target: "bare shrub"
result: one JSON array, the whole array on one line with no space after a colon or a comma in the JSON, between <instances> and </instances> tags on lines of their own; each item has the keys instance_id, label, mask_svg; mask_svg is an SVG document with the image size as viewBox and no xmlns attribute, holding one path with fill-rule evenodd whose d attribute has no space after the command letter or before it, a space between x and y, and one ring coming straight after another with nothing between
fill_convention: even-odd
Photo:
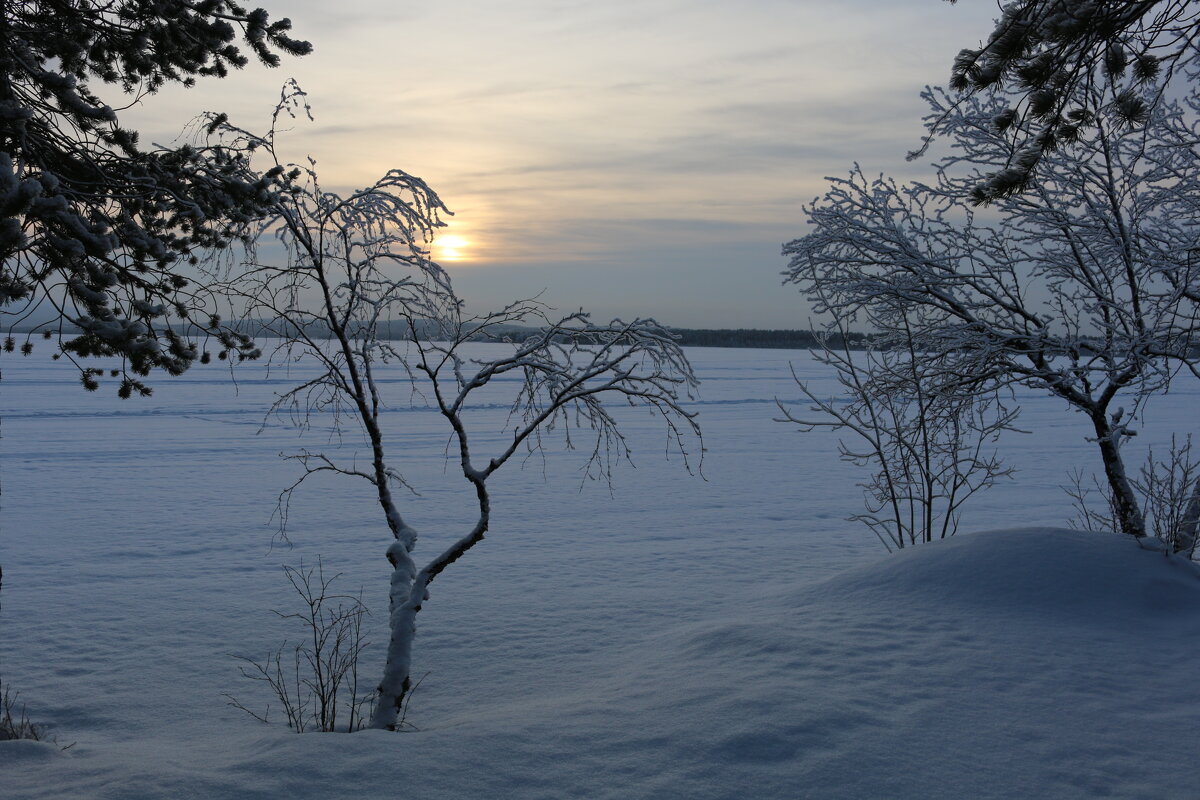
<instances>
[{"instance_id":1,"label":"bare shrub","mask_svg":"<svg viewBox=\"0 0 1200 800\"><path fill-rule=\"evenodd\" d=\"M3 678L0 676L0 741L23 740L45 741L57 744L57 738L48 732L45 726L34 722L28 717L25 704L19 700L19 693L4 684ZM3 585L3 570L0 566L0 590Z\"/></svg>"},{"instance_id":2,"label":"bare shrub","mask_svg":"<svg viewBox=\"0 0 1200 800\"><path fill-rule=\"evenodd\" d=\"M1147 529L1150 534L1164 543L1170 551L1192 558L1197 548L1197 530L1200 525L1200 458L1193 454L1192 437L1188 435L1181 445L1173 435L1166 457L1159 459L1151 448L1136 480L1131 481L1145 509ZM1112 495L1107 486L1093 476L1091 486L1086 486L1083 471L1075 471L1070 474L1071 484L1063 488L1072 499L1076 515L1070 522L1075 527L1092 530L1115 530L1117 517Z\"/></svg>"},{"instance_id":3,"label":"bare shrub","mask_svg":"<svg viewBox=\"0 0 1200 800\"><path fill-rule=\"evenodd\" d=\"M283 619L296 621L302 632L301 642L294 644L285 641L261 662L244 656L234 656L244 663L238 668L244 677L267 685L283 710L288 726L295 731L354 732L364 726L375 697L375 692L360 693L358 670L360 656L369 644L363 637L363 618L370 612L358 596L332 593L331 586L341 574L325 577L322 561L314 568L283 566L284 573L301 602L301 610L293 613L273 612ZM268 724L270 705L260 715L229 694L229 704Z\"/></svg>"},{"instance_id":4,"label":"bare shrub","mask_svg":"<svg viewBox=\"0 0 1200 800\"><path fill-rule=\"evenodd\" d=\"M1071 499L1075 516L1067 521L1070 526L1077 529L1091 531L1117 530L1116 511L1113 506L1111 495L1106 485L1101 484L1094 474L1090 476L1090 486L1087 479L1088 475L1083 469L1073 469L1068 472L1069 485L1061 487Z\"/></svg>"},{"instance_id":5,"label":"bare shrub","mask_svg":"<svg viewBox=\"0 0 1200 800\"><path fill-rule=\"evenodd\" d=\"M851 443L839 439L839 454L844 461L876 470L862 485L866 510L848 518L865 524L890 551L955 534L962 504L976 493L1013 473L995 454L993 445L1002 431L1011 430L1017 411L1006 406L997 391L985 393L965 384L950 357L935 358L921 351L906 318L898 329L880 336L863 352L852 353L848 346L849 332L843 319L837 317L813 358L835 370L844 395L836 399L817 396L792 372L816 416L802 415L778 402L784 420L807 432L821 428L854 433ZM829 345L831 337L843 345L837 350Z\"/></svg>"},{"instance_id":6,"label":"bare shrub","mask_svg":"<svg viewBox=\"0 0 1200 800\"><path fill-rule=\"evenodd\" d=\"M1135 484L1143 496L1152 534L1170 547L1172 551L1190 557L1194 554L1197 543L1197 527L1200 516L1200 463L1193 454L1191 437L1189 433L1181 446L1173 435L1167 456L1161 460L1156 460L1154 453L1150 452Z\"/></svg>"},{"instance_id":7,"label":"bare shrub","mask_svg":"<svg viewBox=\"0 0 1200 800\"><path fill-rule=\"evenodd\" d=\"M38 741L53 741L52 737L48 736L44 726L32 722L27 715L25 704L19 701L19 695L8 687L3 685L4 680L0 679L0 741L23 739Z\"/></svg>"}]
</instances>

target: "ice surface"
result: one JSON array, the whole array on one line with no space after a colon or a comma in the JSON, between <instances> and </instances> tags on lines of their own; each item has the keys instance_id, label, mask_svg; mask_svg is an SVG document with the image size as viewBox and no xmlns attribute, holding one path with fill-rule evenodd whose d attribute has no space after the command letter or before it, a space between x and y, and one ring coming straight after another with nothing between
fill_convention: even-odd
<instances>
[{"instance_id":1,"label":"ice surface","mask_svg":"<svg viewBox=\"0 0 1200 800\"><path fill-rule=\"evenodd\" d=\"M348 796L579 798L1193 796L1200 778L1184 743L1194 741L1200 701L1193 672L1200 621L1200 582L1192 567L1122 537L1056 530L1070 515L1061 488L1071 467L1095 465L1084 424L1052 400L1024 394L1022 425L1039 433L1009 441L1017 478L972 501L963 530L1028 528L971 534L889 557L868 532L843 518L858 508L860 474L837 460L833 436L796 434L772 421L774 397L797 401L786 364L794 360L804 378L834 384L800 351L690 350L703 382L700 409L709 449L702 480L663 460L664 441L647 414L628 416L637 467L618 472L614 489L580 482L578 453L555 453L497 477L489 538L437 580L419 620L415 674L429 673L412 702L416 734L295 735L226 707L222 691L261 707L269 700L238 675L233 653L261 658L284 637L284 625L270 612L293 603L278 565L322 560L374 610L367 670L373 680L383 648L390 538L365 483L329 478L305 487L292 505L291 548L271 545L274 496L296 476L278 452L339 444L328 426L308 433L260 418L282 378L239 367L236 394L222 365L199 365L179 379L158 381L154 397L128 401L82 392L68 368L43 356L3 356L0 562L5 567L0 674L71 749L0 742L0 796L6 798L322 798ZM469 493L442 459L447 437L437 415L411 403L397 376L390 425L400 469L421 495L404 498L406 519L422 532L416 554L436 553L469 523ZM1199 391L1185 383L1155 404L1136 444L1158 446L1193 423ZM475 416L501 434L505 408L501 393ZM339 440L346 455L358 444L352 425Z\"/></svg>"}]
</instances>

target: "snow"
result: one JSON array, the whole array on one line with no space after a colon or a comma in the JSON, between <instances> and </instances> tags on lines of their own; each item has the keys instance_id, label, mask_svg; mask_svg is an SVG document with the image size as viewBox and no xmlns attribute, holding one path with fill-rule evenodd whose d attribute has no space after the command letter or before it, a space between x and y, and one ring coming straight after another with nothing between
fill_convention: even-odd
<instances>
[{"instance_id":1,"label":"snow","mask_svg":"<svg viewBox=\"0 0 1200 800\"><path fill-rule=\"evenodd\" d=\"M238 366L236 393L226 365L198 365L180 378L158 380L153 398L119 401L110 385L90 395L39 347L29 359L4 354L0 401L3 501L0 675L70 750L32 742L0 742L0 797L8 798L317 798L364 796L540 798L1195 797L1200 773L1186 749L1195 738L1200 689L1192 675L1200 626L1200 577L1193 566L1121 536L1065 530L1067 470L1096 464L1085 423L1051 400L1024 393L1022 426L1038 432L1006 441L1018 474L967 505L964 534L888 556L866 529L843 520L859 507L858 472L837 460L834 436L795 433L775 422L774 397L798 401L788 361L808 380L834 382L800 351L690 349L703 385L699 408L709 450L701 478L662 458L665 442L647 414L625 416L638 468L618 471L613 489L581 481L579 453L555 453L495 479L493 528L485 541L431 585L413 653L420 684L408 716L419 732L297 735L228 707L223 692L262 709L261 687L239 677L233 653L261 657L288 633L272 610L294 607L279 565L322 561L374 610L366 670L374 681L383 649L390 535L365 482L331 478L306 485L292 502L288 546L272 544L274 499L297 475L277 453L338 444L330 430L261 426L262 412L285 379ZM436 414L409 405L406 392L387 419L404 455L397 465L421 495L402 497L406 518L423 533L416 554L436 553L468 524L469 492L442 458L447 436ZM1192 423L1200 388L1188 382L1154 403L1136 445L1160 445ZM499 398L474 416L501 431L506 407ZM356 441L351 427L340 440L349 453Z\"/></svg>"}]
</instances>

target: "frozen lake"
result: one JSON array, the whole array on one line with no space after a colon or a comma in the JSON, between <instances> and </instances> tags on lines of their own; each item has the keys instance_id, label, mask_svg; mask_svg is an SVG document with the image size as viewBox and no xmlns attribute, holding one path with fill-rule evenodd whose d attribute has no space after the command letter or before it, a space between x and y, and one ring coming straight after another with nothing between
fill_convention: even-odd
<instances>
[{"instance_id":1,"label":"frozen lake","mask_svg":"<svg viewBox=\"0 0 1200 800\"><path fill-rule=\"evenodd\" d=\"M338 439L325 419L308 432L262 417L275 394L297 378L244 363L233 376L222 364L198 365L178 379L155 379L153 397L120 401L109 383L94 395L82 391L69 365L49 361L44 346L28 358L3 354L0 399L3 506L0 557L4 575L0 673L37 715L85 753L98 743L187 748L198 742L218 753L228 732L265 730L221 697L229 691L249 705L267 703L262 687L240 679L233 653L261 657L284 638L287 628L271 611L295 608L279 565L323 562L374 611L369 639L384 642L388 535L366 482L334 477L313 479L292 501L288 546L273 542L275 496L299 474L279 453L326 447L350 454L359 443L352 425ZM859 470L838 460L834 434L797 432L776 421L775 399L800 404L789 364L816 387L834 388L833 379L803 351L694 349L688 352L702 382L697 402L707 448L702 475L688 475L676 457L666 461L664 435L647 414L625 415L636 466L617 470L611 491L602 483L580 482L581 453L550 450L545 459L507 465L493 482L493 520L488 538L438 578L419 620L414 672L427 676L412 701L410 720L426 732L463 729L573 697L610 702L616 726L629 710L625 696L649 690L620 684L618 665L684 626L754 606L756 599L805 585L886 555L870 531L844 518L860 509ZM1036 432L1003 443L1017 476L968 503L961 530L1065 525L1072 513L1062 487L1071 468L1099 466L1082 419L1054 400L1023 390L1020 426ZM398 375L388 420L392 462L420 494L402 498L403 512L421 536L416 555L428 557L469 525L472 496L443 453L448 437L441 416L411 401ZM1171 394L1154 402L1136 445L1165 447L1172 430L1186 432L1196 417L1198 386L1182 380ZM497 438L505 414L501 402L476 412L477 423ZM376 679L382 646L367 653L367 681Z\"/></svg>"}]
</instances>

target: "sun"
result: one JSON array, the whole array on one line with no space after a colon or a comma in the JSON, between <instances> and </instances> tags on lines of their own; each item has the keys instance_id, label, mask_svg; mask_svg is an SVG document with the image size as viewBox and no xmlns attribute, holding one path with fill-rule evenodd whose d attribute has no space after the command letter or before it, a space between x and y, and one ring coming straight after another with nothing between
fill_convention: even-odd
<instances>
[{"instance_id":1,"label":"sun","mask_svg":"<svg viewBox=\"0 0 1200 800\"><path fill-rule=\"evenodd\" d=\"M463 252L472 245L469 240L459 235L441 235L436 237L432 245L434 258L439 261L453 262L466 260L470 257Z\"/></svg>"}]
</instances>

